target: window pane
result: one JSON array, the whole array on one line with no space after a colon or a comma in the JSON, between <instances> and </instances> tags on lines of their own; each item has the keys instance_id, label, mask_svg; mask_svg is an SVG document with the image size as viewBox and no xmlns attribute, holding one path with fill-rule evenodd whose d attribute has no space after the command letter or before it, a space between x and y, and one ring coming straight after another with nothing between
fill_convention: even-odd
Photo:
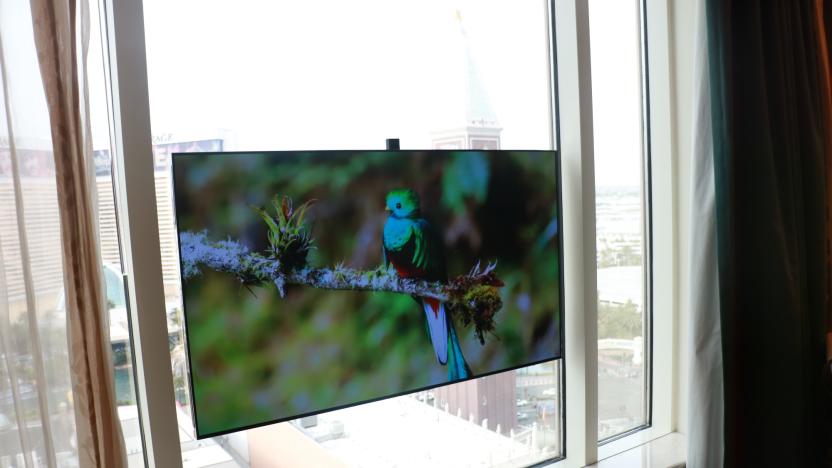
<instances>
[{"instance_id":1,"label":"window pane","mask_svg":"<svg viewBox=\"0 0 832 468\"><path fill-rule=\"evenodd\" d=\"M109 310L109 329L114 370L116 401L130 467L141 468L145 463L137 402L127 299L123 277L123 267L117 221L118 203L115 193L114 173L112 160L107 89L108 75L104 72L107 65L105 48L101 40L101 23L104 13L99 11L99 2L90 1L90 43L87 68L89 84L90 118L93 140L93 155L96 173L95 178L98 202L99 234L99 244L103 265L107 305Z\"/></svg>"},{"instance_id":2,"label":"window pane","mask_svg":"<svg viewBox=\"0 0 832 468\"><path fill-rule=\"evenodd\" d=\"M465 452L472 463L528 464L561 454L560 363L542 365L305 419L195 442L190 415L177 254L170 179L170 153L180 151L340 149L384 148L385 138L401 138L401 148L457 148L552 149L548 3L538 0L480 2L433 0L418 2L377 0L293 2L169 2L145 0L145 24L159 219L173 367L183 453L191 467L223 462L242 466L266 466L292 458L289 453L274 454L274 446L298 446L307 457L333 457L350 465L418 463L410 460L455 460ZM436 431L452 431L469 446L478 440L475 451L453 448ZM434 444L412 444L412 432L419 427L433 435ZM298 436L310 445L286 443ZM479 437L489 437L494 442L484 445Z\"/></svg>"},{"instance_id":3,"label":"window pane","mask_svg":"<svg viewBox=\"0 0 832 468\"><path fill-rule=\"evenodd\" d=\"M598 271L598 355L599 439L603 440L648 423L646 402L649 394L646 362L645 313L647 309L645 299L645 195L642 90L640 1L636 0L590 0L589 5L595 155Z\"/></svg>"},{"instance_id":4,"label":"window pane","mask_svg":"<svg viewBox=\"0 0 832 468\"><path fill-rule=\"evenodd\" d=\"M391 466L404 463L409 466L501 466L524 466L557 457L561 452L560 426L561 415L558 379L560 362L550 362L379 402L318 415L314 425L305 428L303 420L297 425L304 434L318 442L329 454L351 466Z\"/></svg>"}]
</instances>

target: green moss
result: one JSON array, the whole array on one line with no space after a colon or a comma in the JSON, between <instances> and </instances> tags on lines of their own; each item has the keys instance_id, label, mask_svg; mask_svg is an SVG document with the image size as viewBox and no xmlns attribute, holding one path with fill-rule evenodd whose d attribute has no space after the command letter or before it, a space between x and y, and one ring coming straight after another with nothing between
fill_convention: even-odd
<instances>
[{"instance_id":1,"label":"green moss","mask_svg":"<svg viewBox=\"0 0 832 468\"><path fill-rule=\"evenodd\" d=\"M494 312L502 306L502 302L499 291L496 287L485 285L477 285L470 289L464 296L465 303L476 304L476 308L481 310Z\"/></svg>"},{"instance_id":2,"label":"green moss","mask_svg":"<svg viewBox=\"0 0 832 468\"><path fill-rule=\"evenodd\" d=\"M502 300L499 289L494 286L481 284L472 286L469 290L464 293L461 301L454 308L456 313L458 313L464 325L474 325L475 333L481 344L484 344L484 334L493 332L495 328L495 323L494 316L502 307Z\"/></svg>"}]
</instances>

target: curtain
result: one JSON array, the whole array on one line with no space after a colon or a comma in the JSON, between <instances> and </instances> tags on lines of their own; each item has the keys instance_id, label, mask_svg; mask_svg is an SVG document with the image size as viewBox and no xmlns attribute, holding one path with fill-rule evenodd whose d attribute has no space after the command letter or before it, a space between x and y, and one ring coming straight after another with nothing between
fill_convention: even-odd
<instances>
[{"instance_id":1,"label":"curtain","mask_svg":"<svg viewBox=\"0 0 832 468\"><path fill-rule=\"evenodd\" d=\"M832 108L832 3L827 0L815 0L817 25L820 38L819 59L822 78L823 98L823 107L827 110L823 124L825 131L826 153L825 157L826 167L825 177L827 183L826 187L827 227L827 263L830 273L828 277L829 291L832 291L832 111L828 111ZM827 320L826 355L827 361L825 376L828 396L826 410L826 426L827 434L825 443L827 448L826 459L828 466L832 466L832 307L829 306Z\"/></svg>"},{"instance_id":2,"label":"curtain","mask_svg":"<svg viewBox=\"0 0 832 468\"><path fill-rule=\"evenodd\" d=\"M81 466L117 468L128 465L116 406L102 264L98 241L96 204L95 167L93 162L86 72L90 22L87 0L31 0L35 41L51 125L63 252L64 276L72 385L75 407L78 456Z\"/></svg>"},{"instance_id":3,"label":"curtain","mask_svg":"<svg viewBox=\"0 0 832 468\"><path fill-rule=\"evenodd\" d=\"M723 463L724 447L722 340L719 313L719 288L717 266L717 252L713 154L713 139L711 121L710 87L704 1L698 1L697 6L695 48L695 75L694 131L690 211L691 241L689 253L691 269L689 289L691 293L689 308L691 312L689 327L689 389L688 406L696 409L688 412L688 467L718 467Z\"/></svg>"},{"instance_id":4,"label":"curtain","mask_svg":"<svg viewBox=\"0 0 832 468\"><path fill-rule=\"evenodd\" d=\"M710 295L707 312L703 307L692 309L694 328L694 360L704 364L692 379L722 368L722 392L715 388L700 401L691 400L689 433L699 435L689 449L690 466L827 466L829 397L824 393L825 336L829 323L829 275L827 197L830 145L828 88L825 83L819 1L748 2L705 0L707 39L707 87L700 87L700 99L710 98L710 129L700 124L698 133L711 132L712 158L699 153L693 161L700 176L713 167L714 232L716 243L717 294L703 274L693 294ZM707 356L697 355L697 339L709 335ZM720 434L705 444L701 439L710 427ZM707 450L723 451L718 460Z\"/></svg>"},{"instance_id":5,"label":"curtain","mask_svg":"<svg viewBox=\"0 0 832 468\"><path fill-rule=\"evenodd\" d=\"M0 452L0 464L18 467L72 465L77 457L66 333L65 314L60 306L63 287L62 256L60 245L54 241L59 237L57 197L49 122L44 99L33 38L29 5L24 2L0 2L0 83L2 87L0 113L0 396L0 429L18 437L5 437Z\"/></svg>"},{"instance_id":6,"label":"curtain","mask_svg":"<svg viewBox=\"0 0 832 468\"><path fill-rule=\"evenodd\" d=\"M97 230L94 175L86 84L86 64L89 35L89 14L85 0L0 2L0 83L2 87L0 114L0 431L17 437L0 437L0 466L27 467L126 467L125 451L115 402L109 334Z\"/></svg>"}]
</instances>

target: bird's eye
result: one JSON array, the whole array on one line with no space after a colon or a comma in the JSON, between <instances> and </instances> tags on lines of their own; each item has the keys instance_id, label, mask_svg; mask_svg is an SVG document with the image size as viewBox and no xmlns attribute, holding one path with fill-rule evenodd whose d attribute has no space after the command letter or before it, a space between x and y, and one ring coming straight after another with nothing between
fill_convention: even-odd
<instances>
[{"instance_id":1,"label":"bird's eye","mask_svg":"<svg viewBox=\"0 0 832 468\"><path fill-rule=\"evenodd\" d=\"M397 209L401 209L402 205L401 207L401 203L397 203L396 206Z\"/></svg>"}]
</instances>

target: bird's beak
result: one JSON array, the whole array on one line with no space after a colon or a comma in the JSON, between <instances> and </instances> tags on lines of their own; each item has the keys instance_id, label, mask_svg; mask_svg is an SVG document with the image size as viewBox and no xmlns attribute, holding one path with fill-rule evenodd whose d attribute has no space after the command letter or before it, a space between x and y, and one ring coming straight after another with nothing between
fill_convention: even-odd
<instances>
[{"instance_id":1,"label":"bird's beak","mask_svg":"<svg viewBox=\"0 0 832 468\"><path fill-rule=\"evenodd\" d=\"M392 210L388 207L390 206L385 206L385 208L384 208L386 212L392 212Z\"/></svg>"}]
</instances>

